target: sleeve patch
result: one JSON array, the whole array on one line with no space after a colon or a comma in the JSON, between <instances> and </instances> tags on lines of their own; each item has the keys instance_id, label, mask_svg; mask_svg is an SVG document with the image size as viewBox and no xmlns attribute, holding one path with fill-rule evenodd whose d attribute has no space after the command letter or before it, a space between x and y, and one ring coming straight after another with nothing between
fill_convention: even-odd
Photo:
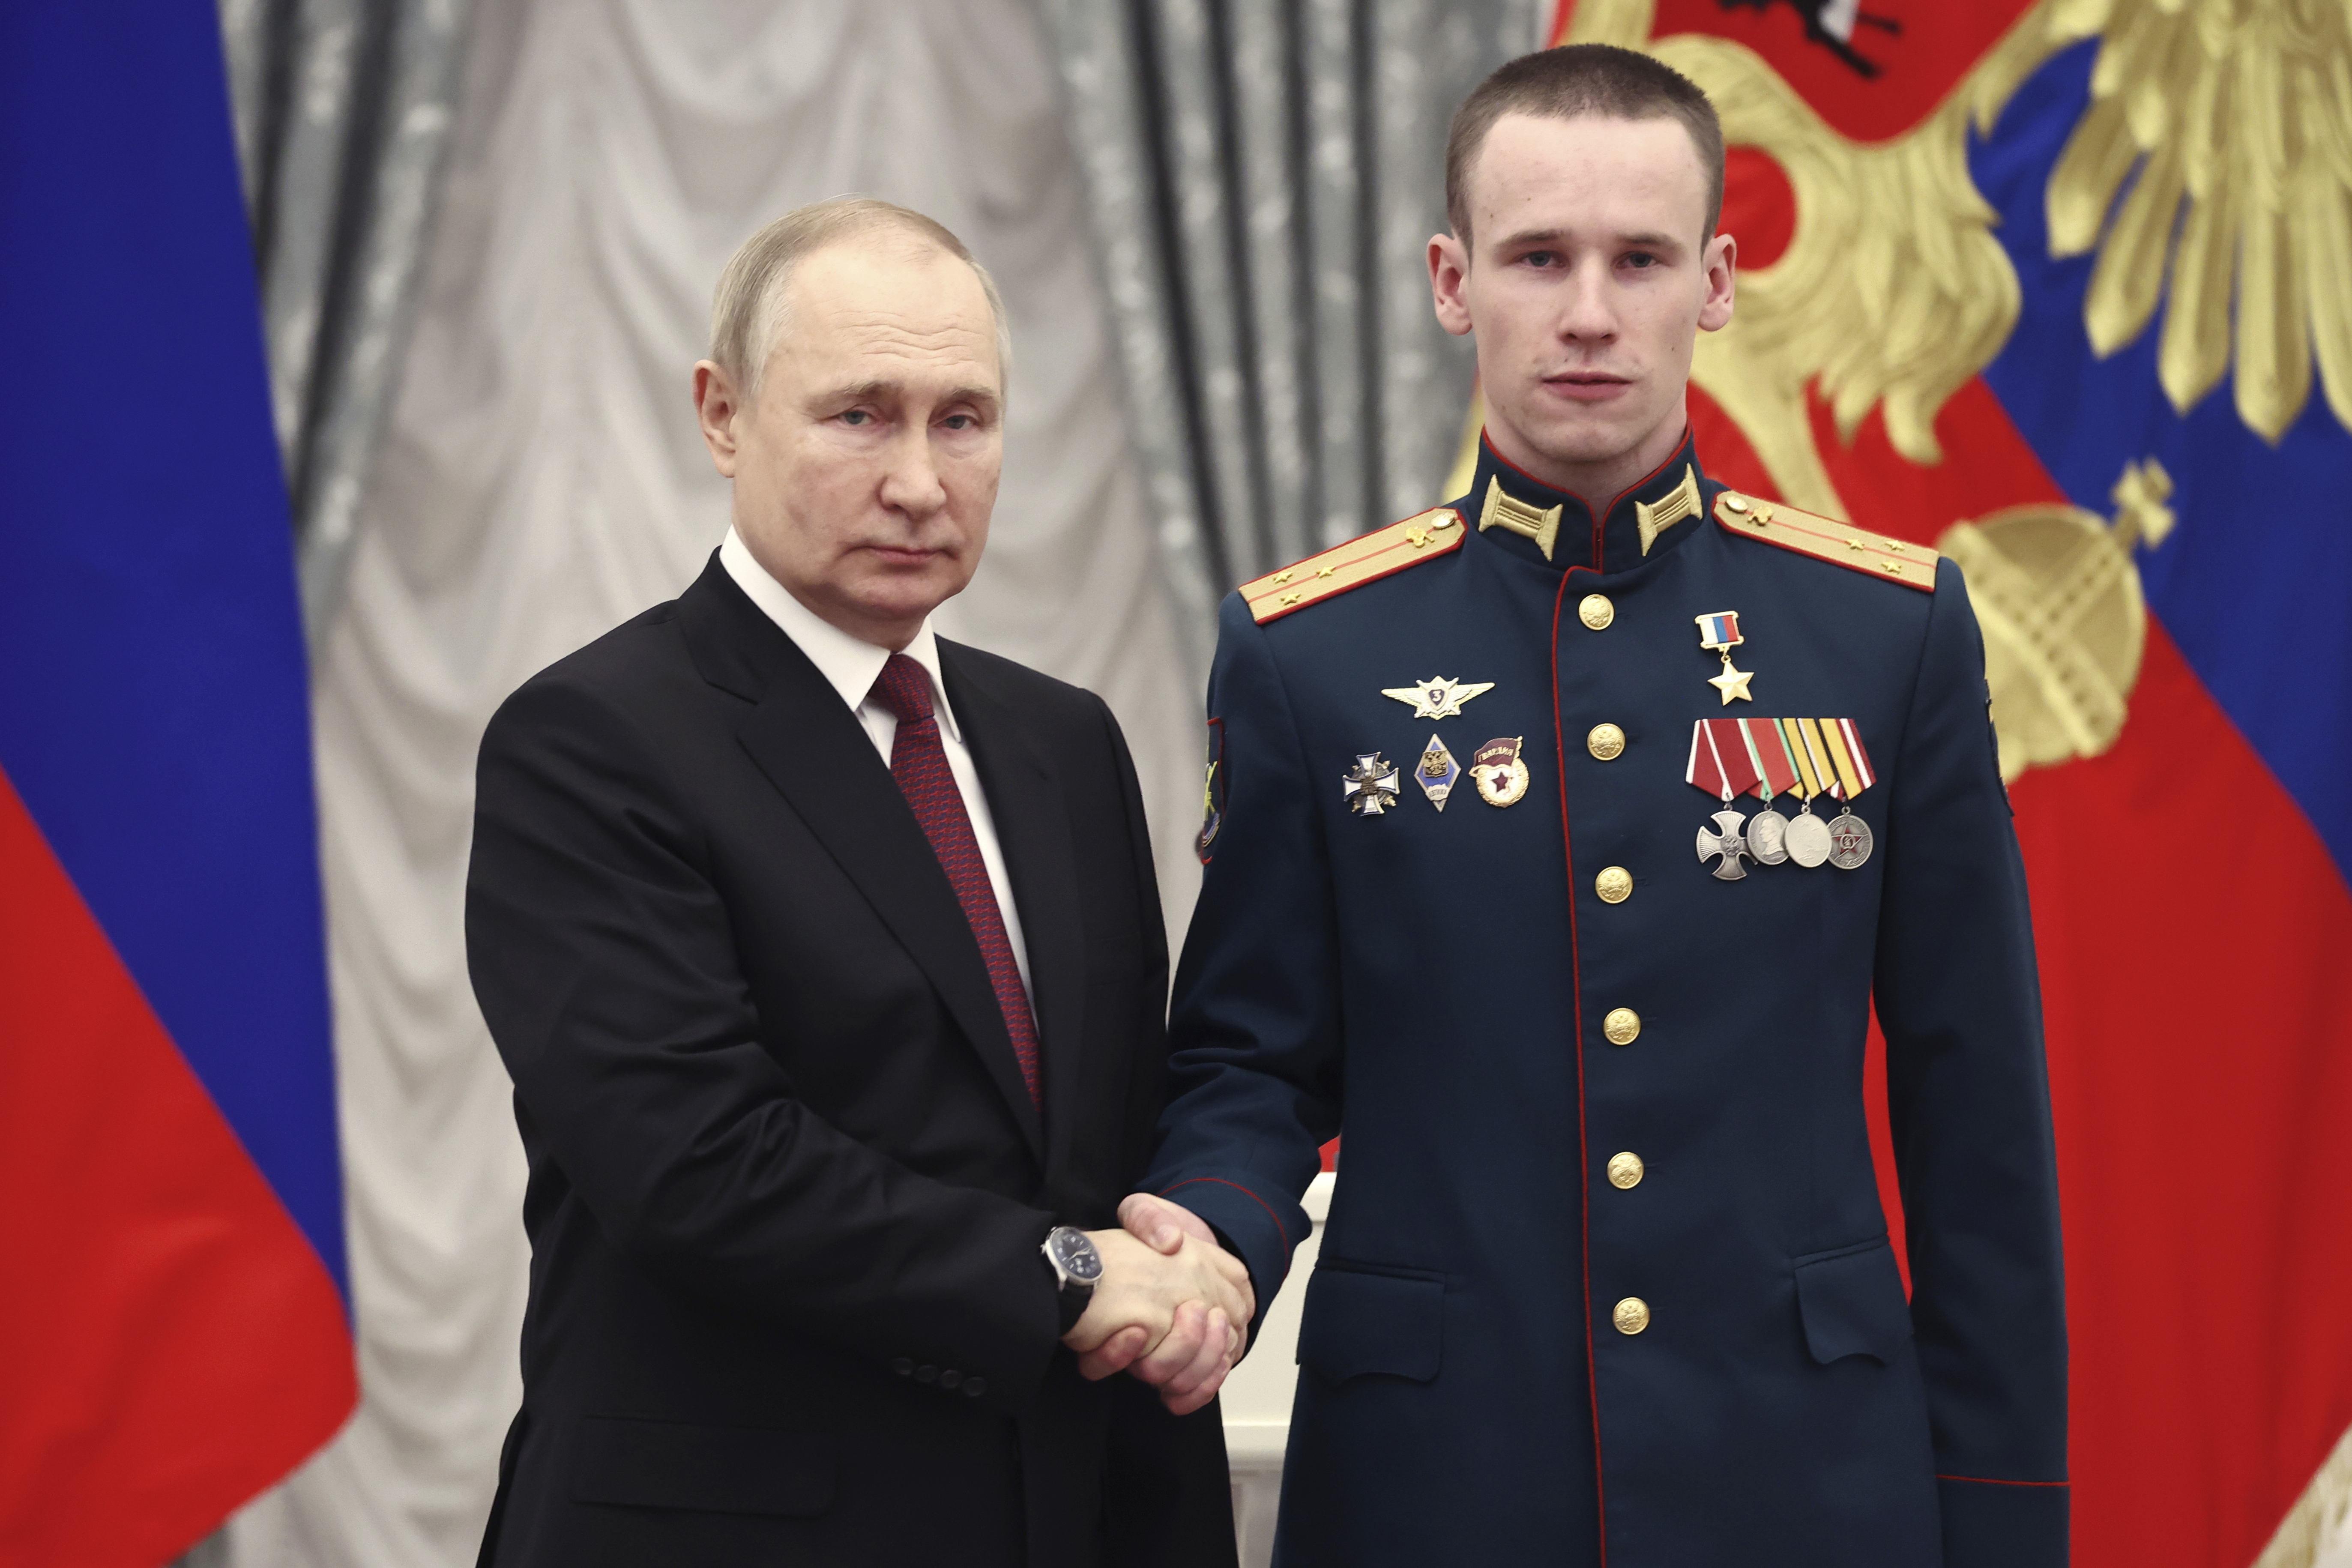
<instances>
[{"instance_id":1,"label":"sleeve patch","mask_svg":"<svg viewBox=\"0 0 2352 1568\"><path fill-rule=\"evenodd\" d=\"M1204 866L1212 861L1213 846L1221 829L1225 810L1226 788L1223 727L1222 719L1209 719L1204 788L1203 821L1195 841L1196 855Z\"/></svg>"}]
</instances>

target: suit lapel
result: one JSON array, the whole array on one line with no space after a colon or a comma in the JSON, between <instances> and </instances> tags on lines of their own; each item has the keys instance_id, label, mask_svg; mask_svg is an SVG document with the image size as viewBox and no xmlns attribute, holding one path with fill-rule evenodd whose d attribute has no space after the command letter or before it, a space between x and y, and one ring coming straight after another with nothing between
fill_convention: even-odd
<instances>
[{"instance_id":1,"label":"suit lapel","mask_svg":"<svg viewBox=\"0 0 2352 1568\"><path fill-rule=\"evenodd\" d=\"M1006 866L1021 922L1038 1029L1049 1148L1047 1176L1061 1164L1084 1101L1085 944L1077 871L1059 779L1027 733L1016 710L991 686L967 649L941 638L939 645L942 670L961 733L974 758Z\"/></svg>"},{"instance_id":2,"label":"suit lapel","mask_svg":"<svg viewBox=\"0 0 2352 1568\"><path fill-rule=\"evenodd\" d=\"M736 728L740 744L854 883L925 974L980 1057L1043 1168L1045 1155L1041 1118L1024 1081L980 950L945 872L861 723L812 663L738 588L715 562L679 603L687 634L705 679L754 701Z\"/></svg>"}]
</instances>

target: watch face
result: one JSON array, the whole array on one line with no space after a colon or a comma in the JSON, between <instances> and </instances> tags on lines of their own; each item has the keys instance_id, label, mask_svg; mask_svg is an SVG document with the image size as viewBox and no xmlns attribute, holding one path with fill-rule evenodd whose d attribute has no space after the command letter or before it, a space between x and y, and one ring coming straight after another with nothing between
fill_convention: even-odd
<instances>
[{"instance_id":1,"label":"watch face","mask_svg":"<svg viewBox=\"0 0 2352 1568\"><path fill-rule=\"evenodd\" d=\"M1057 1265L1073 1281L1090 1286L1099 1281L1103 1270L1102 1260L1095 1247L1083 1232L1072 1227L1058 1227L1052 1237L1053 1257Z\"/></svg>"}]
</instances>

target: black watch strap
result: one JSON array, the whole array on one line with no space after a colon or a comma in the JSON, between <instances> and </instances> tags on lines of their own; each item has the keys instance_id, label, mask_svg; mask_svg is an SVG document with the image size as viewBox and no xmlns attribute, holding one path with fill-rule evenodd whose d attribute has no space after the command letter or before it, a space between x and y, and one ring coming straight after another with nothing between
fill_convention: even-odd
<instances>
[{"instance_id":1,"label":"black watch strap","mask_svg":"<svg viewBox=\"0 0 2352 1568\"><path fill-rule=\"evenodd\" d=\"M1058 1333L1065 1336L1073 1329L1083 1316L1091 1300L1092 1288L1057 1288L1055 1292L1059 1320ZM1047 1264L1048 1274L1052 1274L1051 1265Z\"/></svg>"}]
</instances>

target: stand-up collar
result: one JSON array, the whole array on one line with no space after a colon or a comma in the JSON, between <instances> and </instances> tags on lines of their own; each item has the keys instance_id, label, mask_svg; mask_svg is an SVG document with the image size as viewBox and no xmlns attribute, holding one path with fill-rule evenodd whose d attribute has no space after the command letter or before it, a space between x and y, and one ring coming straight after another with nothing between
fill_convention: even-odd
<instances>
[{"instance_id":1,"label":"stand-up collar","mask_svg":"<svg viewBox=\"0 0 2352 1568\"><path fill-rule=\"evenodd\" d=\"M1545 485L1499 456L1482 431L1474 488L1462 505L1464 518L1485 541L1560 570L1582 567L1610 574L1629 570L1675 547L1696 531L1710 490L1687 429L1672 456L1638 483L1610 500L1597 516L1585 498Z\"/></svg>"}]
</instances>

